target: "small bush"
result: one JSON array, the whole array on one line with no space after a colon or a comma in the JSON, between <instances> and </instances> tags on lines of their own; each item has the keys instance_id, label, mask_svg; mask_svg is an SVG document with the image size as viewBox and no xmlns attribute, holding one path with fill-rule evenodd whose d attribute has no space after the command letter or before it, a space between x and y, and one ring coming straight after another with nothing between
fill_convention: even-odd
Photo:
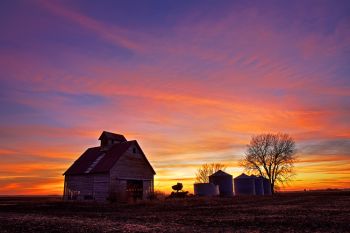
<instances>
[{"instance_id":1,"label":"small bush","mask_svg":"<svg viewBox=\"0 0 350 233\"><path fill-rule=\"evenodd\" d=\"M166 198L166 194L164 192L157 190L153 192L148 195L148 199L151 200L164 200Z\"/></svg>"}]
</instances>

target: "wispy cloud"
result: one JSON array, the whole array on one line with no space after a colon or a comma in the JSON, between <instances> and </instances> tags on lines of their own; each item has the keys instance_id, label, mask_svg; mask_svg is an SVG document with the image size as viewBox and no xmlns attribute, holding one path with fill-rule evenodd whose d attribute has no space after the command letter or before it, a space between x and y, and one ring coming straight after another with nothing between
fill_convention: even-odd
<instances>
[{"instance_id":1,"label":"wispy cloud","mask_svg":"<svg viewBox=\"0 0 350 233\"><path fill-rule=\"evenodd\" d=\"M128 31L120 28L115 25L107 25L93 18L68 8L68 7L56 1L39 1L40 5L44 7L53 13L70 21L94 33L99 37L118 46L129 49L135 52L138 52L143 50L142 44L134 40L130 39L128 35Z\"/></svg>"}]
</instances>

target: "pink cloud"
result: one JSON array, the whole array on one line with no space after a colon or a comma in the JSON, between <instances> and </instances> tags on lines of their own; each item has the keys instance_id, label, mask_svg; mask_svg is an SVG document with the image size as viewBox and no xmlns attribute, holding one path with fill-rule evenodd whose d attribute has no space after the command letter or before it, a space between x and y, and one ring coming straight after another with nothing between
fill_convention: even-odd
<instances>
[{"instance_id":1,"label":"pink cloud","mask_svg":"<svg viewBox=\"0 0 350 233\"><path fill-rule=\"evenodd\" d=\"M111 26L111 25L107 26L106 24L99 22L99 21L75 11L69 9L69 8L58 2L48 1L40 1L40 5L57 15L65 18L69 20L94 33L103 39L108 41L114 44L134 51L139 52L144 50L143 46L138 42L129 38L127 30L119 28L115 25Z\"/></svg>"}]
</instances>

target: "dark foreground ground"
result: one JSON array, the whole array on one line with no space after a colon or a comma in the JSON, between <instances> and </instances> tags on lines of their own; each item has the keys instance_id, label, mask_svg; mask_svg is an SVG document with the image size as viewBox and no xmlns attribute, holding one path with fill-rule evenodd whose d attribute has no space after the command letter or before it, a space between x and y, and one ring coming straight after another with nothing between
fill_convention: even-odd
<instances>
[{"instance_id":1,"label":"dark foreground ground","mask_svg":"<svg viewBox=\"0 0 350 233\"><path fill-rule=\"evenodd\" d=\"M350 192L315 192L280 194L273 197L237 197L221 199L204 199L194 198L183 200L169 200L131 204L102 204L75 202L62 202L56 197L0 197L0 232L130 232L350 232Z\"/></svg>"}]
</instances>

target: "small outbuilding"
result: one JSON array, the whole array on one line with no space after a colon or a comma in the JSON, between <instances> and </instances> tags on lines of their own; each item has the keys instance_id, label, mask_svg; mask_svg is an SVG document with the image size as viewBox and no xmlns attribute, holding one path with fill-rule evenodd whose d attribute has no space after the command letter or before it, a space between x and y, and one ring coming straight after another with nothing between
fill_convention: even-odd
<instances>
[{"instance_id":1,"label":"small outbuilding","mask_svg":"<svg viewBox=\"0 0 350 233\"><path fill-rule=\"evenodd\" d=\"M70 166L64 174L64 192L63 196L64 200L89 200L104 201L108 200L125 201L132 199L146 199L154 190L154 175L156 174L137 141L133 140L129 141L122 135L104 131L99 138L101 142L100 146L89 148Z\"/></svg>"},{"instance_id":2,"label":"small outbuilding","mask_svg":"<svg viewBox=\"0 0 350 233\"><path fill-rule=\"evenodd\" d=\"M229 174L220 170L209 176L209 182L215 185L218 185L219 189L220 196L228 197L233 196L233 184L232 175Z\"/></svg>"}]
</instances>

